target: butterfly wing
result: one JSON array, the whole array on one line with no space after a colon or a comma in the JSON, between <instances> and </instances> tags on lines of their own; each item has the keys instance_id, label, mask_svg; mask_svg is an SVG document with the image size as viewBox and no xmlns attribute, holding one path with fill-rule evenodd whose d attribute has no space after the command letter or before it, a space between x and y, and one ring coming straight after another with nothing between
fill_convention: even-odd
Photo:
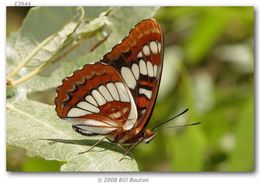
<instances>
[{"instance_id":1,"label":"butterfly wing","mask_svg":"<svg viewBox=\"0 0 260 186\"><path fill-rule=\"evenodd\" d=\"M163 33L161 28L159 24L153 19L147 19L142 21L138 24L130 31L128 36L125 38L108 53L103 57L102 61L114 67L122 77L129 88L134 99L137 108L138 116L138 127L143 128L148 121L151 115L157 96L162 72L163 60Z\"/></svg>"},{"instance_id":2,"label":"butterfly wing","mask_svg":"<svg viewBox=\"0 0 260 186\"><path fill-rule=\"evenodd\" d=\"M101 61L93 64L87 64L81 69L76 71L69 77L63 79L62 83L57 89L57 97L55 98L56 112L60 118L72 120L77 123L73 128L79 133L88 135L103 134L108 134L116 130L123 131L131 129L135 124L142 128L147 122L152 112L156 99L160 82L162 67L162 60L163 52L162 48L163 42L163 36L162 31L158 23L152 19L148 19L142 21L133 28L125 39L119 44L114 47L111 52L105 55Z\"/></svg>"},{"instance_id":3,"label":"butterfly wing","mask_svg":"<svg viewBox=\"0 0 260 186\"><path fill-rule=\"evenodd\" d=\"M69 77L64 78L61 85L57 89L57 95L55 99L56 111L60 118L71 120L78 125L74 125L74 129L78 132L89 135L94 134L107 134L118 129L127 130L135 124L137 120L137 112L133 98L128 87L124 83L119 73L111 66L98 62L99 63L85 65L82 69L76 71Z\"/></svg>"}]
</instances>

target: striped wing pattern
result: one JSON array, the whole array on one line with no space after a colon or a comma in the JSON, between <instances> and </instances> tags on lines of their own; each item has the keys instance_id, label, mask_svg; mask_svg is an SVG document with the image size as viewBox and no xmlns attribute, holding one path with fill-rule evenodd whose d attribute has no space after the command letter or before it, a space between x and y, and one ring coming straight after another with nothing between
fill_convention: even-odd
<instances>
[{"instance_id":1,"label":"striped wing pattern","mask_svg":"<svg viewBox=\"0 0 260 186\"><path fill-rule=\"evenodd\" d=\"M85 126L81 131L82 133L92 131L93 134L105 134L117 129L120 128L127 130L133 127L137 119L137 111L131 94L128 88L124 83L121 77L114 68L106 64L98 62L99 63L85 65L82 69L76 71L69 77L64 78L61 84L57 89L57 96L55 100L56 110L60 118L72 120L72 121Z\"/></svg>"},{"instance_id":2,"label":"striped wing pattern","mask_svg":"<svg viewBox=\"0 0 260 186\"><path fill-rule=\"evenodd\" d=\"M151 19L147 19L142 21L133 28L125 39L111 50L111 52L107 53L100 62L85 65L80 69L74 72L71 76L64 78L61 85L57 87L57 95L55 99L56 111L60 118L71 120L76 124L75 130L81 134L92 135L100 134L103 135L110 134L116 131L125 131L129 130L135 126L142 127L146 124L150 116L156 100L161 76L163 51L162 49L163 41L161 28L155 20Z\"/></svg>"}]
</instances>

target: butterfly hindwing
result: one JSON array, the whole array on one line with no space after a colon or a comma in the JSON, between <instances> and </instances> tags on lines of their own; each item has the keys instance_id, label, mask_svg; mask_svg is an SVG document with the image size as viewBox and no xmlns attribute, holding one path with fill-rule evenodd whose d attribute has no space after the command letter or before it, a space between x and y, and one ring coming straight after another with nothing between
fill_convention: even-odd
<instances>
[{"instance_id":1,"label":"butterfly hindwing","mask_svg":"<svg viewBox=\"0 0 260 186\"><path fill-rule=\"evenodd\" d=\"M55 100L56 108L59 117L65 119L69 119L81 125L85 125L85 130L88 126L90 132L97 133L98 130L102 134L101 128L105 129L102 131L112 131L118 128L121 128L126 130L132 127L136 123L137 117L137 112L134 101L128 88L124 83L120 75L113 67L103 63L99 62L93 64L87 64L81 69L74 72L71 76L66 78L62 81L62 85L57 88L57 96Z\"/></svg>"}]
</instances>

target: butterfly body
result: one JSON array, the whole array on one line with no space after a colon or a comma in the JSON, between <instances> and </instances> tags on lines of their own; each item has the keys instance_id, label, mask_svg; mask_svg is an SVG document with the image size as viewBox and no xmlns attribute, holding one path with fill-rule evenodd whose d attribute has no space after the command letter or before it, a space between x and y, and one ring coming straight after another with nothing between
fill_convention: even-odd
<instances>
[{"instance_id":1,"label":"butterfly body","mask_svg":"<svg viewBox=\"0 0 260 186\"><path fill-rule=\"evenodd\" d=\"M87 64L80 69L74 72L71 76L64 78L61 85L57 89L57 97L55 98L56 112L60 118L69 120L73 122L73 129L80 134L89 136L94 135L104 135L110 142L121 144L136 144L142 141L148 142L156 135L153 131L145 128L151 116L157 97L162 72L163 60L163 34L160 25L153 19L146 19L137 24L130 32L128 36L115 46L98 62L91 64Z\"/></svg>"}]
</instances>

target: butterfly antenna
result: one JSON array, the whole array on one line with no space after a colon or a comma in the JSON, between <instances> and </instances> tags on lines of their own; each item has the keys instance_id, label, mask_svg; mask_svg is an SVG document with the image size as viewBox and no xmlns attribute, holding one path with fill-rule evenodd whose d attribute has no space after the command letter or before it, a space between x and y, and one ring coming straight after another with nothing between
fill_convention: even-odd
<instances>
[{"instance_id":1,"label":"butterfly antenna","mask_svg":"<svg viewBox=\"0 0 260 186\"><path fill-rule=\"evenodd\" d=\"M196 122L194 123L193 123L185 125L177 125L173 126L163 127L164 128L180 128L190 126L192 126L197 125L202 123L200 122Z\"/></svg>"},{"instance_id":2,"label":"butterfly antenna","mask_svg":"<svg viewBox=\"0 0 260 186\"><path fill-rule=\"evenodd\" d=\"M180 116L185 113L189 110L187 107L186 109L177 115L171 118L166 121L163 122L152 128L152 130L153 130L168 122Z\"/></svg>"}]
</instances>

